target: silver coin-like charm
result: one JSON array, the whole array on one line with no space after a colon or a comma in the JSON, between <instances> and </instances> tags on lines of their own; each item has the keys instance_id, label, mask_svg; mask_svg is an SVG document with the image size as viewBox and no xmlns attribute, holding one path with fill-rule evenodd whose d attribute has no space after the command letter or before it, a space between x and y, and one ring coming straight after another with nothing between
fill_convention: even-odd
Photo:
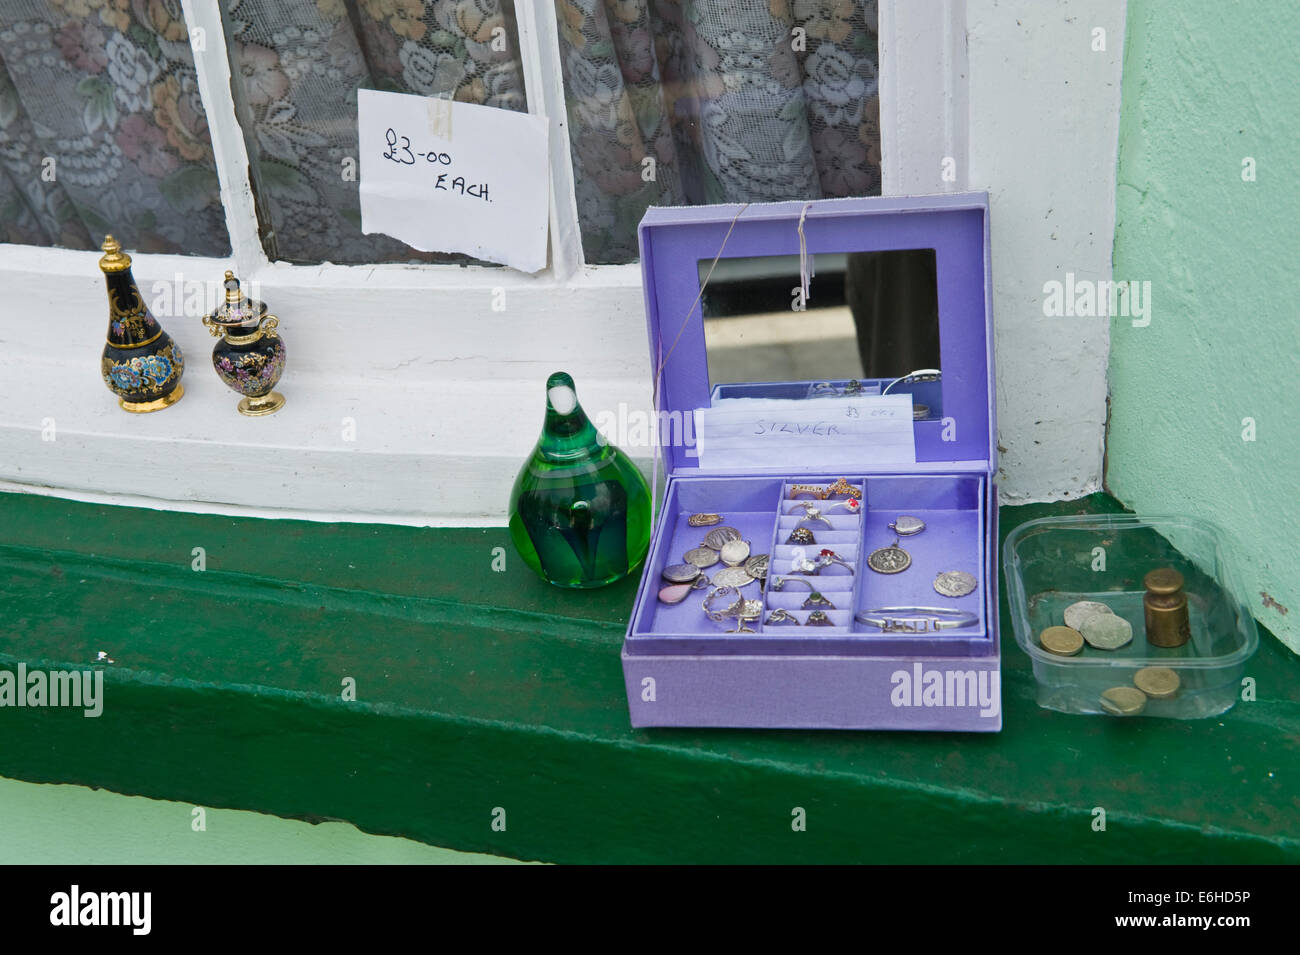
<instances>
[{"instance_id":1,"label":"silver coin-like charm","mask_svg":"<svg viewBox=\"0 0 1300 955\"><path fill-rule=\"evenodd\" d=\"M728 566L737 566L743 563L750 555L750 544L745 541L730 541L724 545L720 552L721 561Z\"/></svg>"},{"instance_id":2,"label":"silver coin-like charm","mask_svg":"<svg viewBox=\"0 0 1300 955\"><path fill-rule=\"evenodd\" d=\"M742 567L726 567L713 575L712 581L715 586L740 588L750 583L755 579Z\"/></svg>"},{"instance_id":3,"label":"silver coin-like charm","mask_svg":"<svg viewBox=\"0 0 1300 955\"><path fill-rule=\"evenodd\" d=\"M911 563L911 556L896 544L878 549L868 555L867 562L869 568L876 572L884 574L892 574L899 573L907 569Z\"/></svg>"},{"instance_id":4,"label":"silver coin-like charm","mask_svg":"<svg viewBox=\"0 0 1300 955\"><path fill-rule=\"evenodd\" d=\"M765 554L748 556L743 565L745 571L754 578L760 580L766 580L770 560L769 555Z\"/></svg>"},{"instance_id":5,"label":"silver coin-like charm","mask_svg":"<svg viewBox=\"0 0 1300 955\"><path fill-rule=\"evenodd\" d=\"M1096 614L1113 614L1111 608L1104 603L1097 601L1078 601L1065 608L1063 615L1066 626L1081 632L1083 624L1092 616Z\"/></svg>"},{"instance_id":6,"label":"silver coin-like charm","mask_svg":"<svg viewBox=\"0 0 1300 955\"><path fill-rule=\"evenodd\" d=\"M705 537L702 545L719 552L729 542L742 540L740 532L734 528L727 526L712 529Z\"/></svg>"},{"instance_id":7,"label":"silver coin-like charm","mask_svg":"<svg viewBox=\"0 0 1300 955\"><path fill-rule=\"evenodd\" d=\"M901 536L912 536L918 534L926 528L925 522L917 518L905 515L900 515L896 520L887 526L897 534Z\"/></svg>"},{"instance_id":8,"label":"silver coin-like charm","mask_svg":"<svg viewBox=\"0 0 1300 955\"><path fill-rule=\"evenodd\" d=\"M956 571L938 573L933 584L935 591L942 595L955 598L964 596L973 592L977 586L977 578L968 573Z\"/></svg>"},{"instance_id":9,"label":"silver coin-like charm","mask_svg":"<svg viewBox=\"0 0 1300 955\"><path fill-rule=\"evenodd\" d=\"M691 564L687 563L666 566L662 572L663 578L672 583L690 583L700 576L700 568Z\"/></svg>"},{"instance_id":10,"label":"silver coin-like charm","mask_svg":"<svg viewBox=\"0 0 1300 955\"><path fill-rule=\"evenodd\" d=\"M687 563L701 569L711 566L719 562L719 554L716 550L706 547L700 547L687 551L682 557Z\"/></svg>"},{"instance_id":11,"label":"silver coin-like charm","mask_svg":"<svg viewBox=\"0 0 1300 955\"><path fill-rule=\"evenodd\" d=\"M1114 650L1122 648L1131 642L1133 635L1131 626L1125 618L1112 614L1103 614L1097 613L1083 621L1081 633L1088 644L1095 648L1105 650Z\"/></svg>"}]
</instances>

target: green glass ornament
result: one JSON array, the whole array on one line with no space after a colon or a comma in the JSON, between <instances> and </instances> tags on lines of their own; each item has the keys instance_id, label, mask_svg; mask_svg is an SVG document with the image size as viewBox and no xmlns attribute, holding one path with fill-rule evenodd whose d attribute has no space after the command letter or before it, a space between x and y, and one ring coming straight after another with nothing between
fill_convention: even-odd
<instances>
[{"instance_id":1,"label":"green glass ornament","mask_svg":"<svg viewBox=\"0 0 1300 955\"><path fill-rule=\"evenodd\" d=\"M511 493L509 527L513 543L527 564L552 584L572 588L593 588L610 584L628 575L644 560L650 542L651 496L644 477L623 452L603 440L579 404L572 377L559 371L548 378L545 422L538 443L517 476Z\"/></svg>"}]
</instances>

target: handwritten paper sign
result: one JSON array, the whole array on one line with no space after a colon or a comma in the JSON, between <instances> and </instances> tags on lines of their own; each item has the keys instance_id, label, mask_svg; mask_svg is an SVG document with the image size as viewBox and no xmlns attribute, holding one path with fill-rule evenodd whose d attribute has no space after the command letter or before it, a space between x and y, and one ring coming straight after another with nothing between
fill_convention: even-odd
<instances>
[{"instance_id":1,"label":"handwritten paper sign","mask_svg":"<svg viewBox=\"0 0 1300 955\"><path fill-rule=\"evenodd\" d=\"M436 98L361 89L358 93L360 199L363 234L384 233L423 251L462 253L534 273L545 266L549 200L547 123L544 117Z\"/></svg>"},{"instance_id":2,"label":"handwritten paper sign","mask_svg":"<svg viewBox=\"0 0 1300 955\"><path fill-rule=\"evenodd\" d=\"M712 407L695 409L694 416L700 467L721 469L786 468L799 464L807 468L834 468L880 464L913 464L916 458L911 394L847 398L792 400L770 399L730 399L715 401Z\"/></svg>"}]
</instances>

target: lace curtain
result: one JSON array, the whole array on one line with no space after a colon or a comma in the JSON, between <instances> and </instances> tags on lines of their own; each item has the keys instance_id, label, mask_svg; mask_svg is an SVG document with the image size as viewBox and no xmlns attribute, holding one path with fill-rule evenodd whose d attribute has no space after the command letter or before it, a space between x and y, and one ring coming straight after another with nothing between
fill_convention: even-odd
<instances>
[{"instance_id":1,"label":"lace curtain","mask_svg":"<svg viewBox=\"0 0 1300 955\"><path fill-rule=\"evenodd\" d=\"M576 194L586 259L594 263L626 262L637 258L636 226L647 206L874 195L880 192L880 149L877 88L878 46L876 0L557 0Z\"/></svg>"},{"instance_id":2,"label":"lace curtain","mask_svg":"<svg viewBox=\"0 0 1300 955\"><path fill-rule=\"evenodd\" d=\"M110 230L130 249L221 256L230 252L209 135L179 0L5 0L0 5L0 238L11 242L93 249ZM356 90L361 87L434 95L505 109L527 109L512 5L495 0L222 0L237 115L247 141L264 245L270 256L300 263L459 260L465 257L426 255L388 237L361 235L357 178Z\"/></svg>"},{"instance_id":3,"label":"lace curtain","mask_svg":"<svg viewBox=\"0 0 1300 955\"><path fill-rule=\"evenodd\" d=\"M358 151L356 90L361 87L424 95L450 96L460 101L519 111L526 110L523 76L511 5L495 0L226 0L226 26L239 115L248 145L268 256L296 262L466 261L465 257L419 253L394 238L361 234L355 163Z\"/></svg>"},{"instance_id":4,"label":"lace curtain","mask_svg":"<svg viewBox=\"0 0 1300 955\"><path fill-rule=\"evenodd\" d=\"M93 250L110 231L130 249L222 256L230 251L206 120L199 98L188 31L177 0L4 0L0 5L0 241Z\"/></svg>"},{"instance_id":5,"label":"lace curtain","mask_svg":"<svg viewBox=\"0 0 1300 955\"><path fill-rule=\"evenodd\" d=\"M556 0L579 214L587 260L598 264L636 258L635 226L648 205L877 195L880 186L875 2L859 0ZM132 249L224 256L229 249L209 136L179 0L5 0L0 6L0 239L92 249L109 230ZM364 87L438 96L517 111L527 108L512 4L499 0L222 0L237 114L248 145L264 243L270 257L305 263L464 260L420 253L389 237L361 235L356 175L356 89Z\"/></svg>"}]
</instances>

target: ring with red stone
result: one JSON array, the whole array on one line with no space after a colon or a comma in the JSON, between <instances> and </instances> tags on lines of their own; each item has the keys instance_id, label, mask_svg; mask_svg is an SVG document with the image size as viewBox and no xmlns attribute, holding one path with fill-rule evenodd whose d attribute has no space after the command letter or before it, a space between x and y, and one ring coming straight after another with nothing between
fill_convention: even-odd
<instances>
[{"instance_id":1,"label":"ring with red stone","mask_svg":"<svg viewBox=\"0 0 1300 955\"><path fill-rule=\"evenodd\" d=\"M819 554L817 560L820 569L835 564L842 566L849 571L850 575L854 573L852 566L835 552L829 549L822 549Z\"/></svg>"}]
</instances>

